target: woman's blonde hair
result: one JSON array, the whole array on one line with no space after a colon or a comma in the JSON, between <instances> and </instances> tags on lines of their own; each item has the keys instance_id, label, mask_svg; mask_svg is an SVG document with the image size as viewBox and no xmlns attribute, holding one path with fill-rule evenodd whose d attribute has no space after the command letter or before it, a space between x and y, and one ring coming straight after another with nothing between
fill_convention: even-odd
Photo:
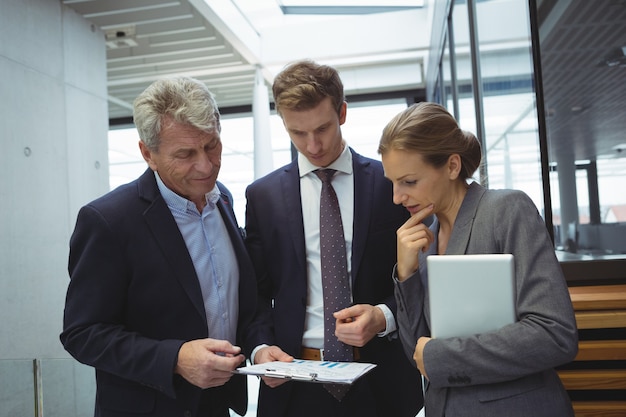
<instances>
[{"instance_id":1,"label":"woman's blonde hair","mask_svg":"<svg viewBox=\"0 0 626 417\"><path fill-rule=\"evenodd\" d=\"M378 153L382 155L391 150L401 150L415 152L421 154L425 162L437 168L443 166L452 154L459 154L462 164L461 171L459 176L464 180L470 179L480 165L482 156L480 143L474 134L460 129L454 117L441 105L428 102L421 102L411 106L394 117L383 130L378 149Z\"/></svg>"}]
</instances>

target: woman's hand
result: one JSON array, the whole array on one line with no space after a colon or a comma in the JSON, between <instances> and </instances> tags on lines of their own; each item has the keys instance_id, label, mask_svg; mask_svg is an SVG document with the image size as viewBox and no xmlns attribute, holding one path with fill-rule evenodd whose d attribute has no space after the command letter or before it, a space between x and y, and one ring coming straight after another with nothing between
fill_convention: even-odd
<instances>
[{"instance_id":1,"label":"woman's hand","mask_svg":"<svg viewBox=\"0 0 626 417\"><path fill-rule=\"evenodd\" d=\"M430 229L422 223L423 219L430 215L433 209L433 205L431 204L413 215L397 230L397 275L399 281L403 281L413 274L417 270L419 265L418 256L419 251L426 251L430 245L434 242L434 235Z\"/></svg>"},{"instance_id":2,"label":"woman's hand","mask_svg":"<svg viewBox=\"0 0 626 417\"><path fill-rule=\"evenodd\" d=\"M425 346L432 338L426 337L420 337L417 342L413 357L421 374L427 379L428 379L426 372L423 358L423 354Z\"/></svg>"}]
</instances>

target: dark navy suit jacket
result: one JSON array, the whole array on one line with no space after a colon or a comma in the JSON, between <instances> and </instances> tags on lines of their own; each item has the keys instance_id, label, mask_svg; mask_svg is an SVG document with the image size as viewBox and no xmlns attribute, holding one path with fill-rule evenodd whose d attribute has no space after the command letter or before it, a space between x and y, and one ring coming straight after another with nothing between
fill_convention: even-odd
<instances>
[{"instance_id":1,"label":"dark navy suit jacket","mask_svg":"<svg viewBox=\"0 0 626 417\"><path fill-rule=\"evenodd\" d=\"M153 172L148 169L140 178L113 191L81 208L70 244L69 271L71 279L68 289L61 340L68 352L79 361L95 368L97 381L96 416L133 416L139 414L150 416L187 416L206 415L212 401L219 401L244 414L247 406L247 393L245 377L235 376L223 387L201 390L173 373L181 345L186 341L210 337L199 282L185 243L174 219L159 191ZM218 182L222 195L217 205L228 230L238 261L240 275L238 344L253 315L256 301L256 282L252 266L233 212L231 194Z\"/></svg>"},{"instance_id":2,"label":"dark navy suit jacket","mask_svg":"<svg viewBox=\"0 0 626 417\"><path fill-rule=\"evenodd\" d=\"M276 345L294 357L299 357L304 329L307 298L307 271L304 230L301 204L299 171L297 160L275 171L251 184L247 189L246 232L246 245L254 263L259 285L259 314L245 344L250 351L260 344ZM394 314L396 310L391 273L396 260L396 231L410 215L404 208L393 204L391 183L384 177L381 162L361 156L352 151L354 179L354 205L351 271L353 302L357 304L387 304ZM366 376L382 414L392 416L415 416L422 405L419 373L404 355L398 338L376 337L361 349L361 361L376 363L378 367ZM258 415L276 417L281 416L292 389L292 382L273 389L261 383Z\"/></svg>"}]
</instances>

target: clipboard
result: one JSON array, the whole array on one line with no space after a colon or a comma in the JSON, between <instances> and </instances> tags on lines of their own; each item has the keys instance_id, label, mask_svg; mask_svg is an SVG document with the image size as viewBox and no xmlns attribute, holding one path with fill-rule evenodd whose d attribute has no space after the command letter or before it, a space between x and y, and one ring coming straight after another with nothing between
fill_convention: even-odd
<instances>
[{"instance_id":1,"label":"clipboard","mask_svg":"<svg viewBox=\"0 0 626 417\"><path fill-rule=\"evenodd\" d=\"M273 369L266 369L264 376L276 378L287 379L310 382L316 382L319 374L312 372L307 374L294 372L290 371Z\"/></svg>"},{"instance_id":2,"label":"clipboard","mask_svg":"<svg viewBox=\"0 0 626 417\"><path fill-rule=\"evenodd\" d=\"M376 365L370 363L350 362L314 361L308 360L296 359L291 362L283 362L277 361L254 365L238 368L233 371L235 373L256 376L262 376L286 379L303 382L322 383L350 384L376 367Z\"/></svg>"}]
</instances>

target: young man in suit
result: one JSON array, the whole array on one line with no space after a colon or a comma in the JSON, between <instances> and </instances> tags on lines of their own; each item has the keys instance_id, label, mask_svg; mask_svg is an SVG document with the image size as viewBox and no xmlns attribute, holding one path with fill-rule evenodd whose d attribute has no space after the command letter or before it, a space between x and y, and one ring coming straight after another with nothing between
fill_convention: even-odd
<instances>
[{"instance_id":1,"label":"young man in suit","mask_svg":"<svg viewBox=\"0 0 626 417\"><path fill-rule=\"evenodd\" d=\"M295 358L315 360L330 356L328 345L339 342L349 355L349 360L376 363L377 367L338 396L322 384L299 382L264 377L260 388L258 410L259 417L415 416L422 405L420 375L404 354L396 334L395 305L391 275L396 255L396 230L408 219L408 211L391 203L392 185L384 178L381 163L361 156L348 147L341 133L341 125L345 122L347 109L341 80L336 69L309 61L292 63L276 77L273 87L276 108L299 155L293 162L254 182L247 189L246 244L256 270L259 290L259 311L245 343L255 364L273 361L289 361ZM326 323L324 317L325 293L323 276L327 268L322 241L327 234L319 229L325 221L325 209L320 206L322 181L316 172L322 168L332 169L331 183L337 197L342 225L332 231L345 235L330 255L346 259L344 273L349 293L347 303L337 309Z\"/></svg>"},{"instance_id":2,"label":"young man in suit","mask_svg":"<svg viewBox=\"0 0 626 417\"><path fill-rule=\"evenodd\" d=\"M141 140L138 147L150 168L136 180L112 191L81 208L70 244L69 269L70 277L61 340L67 351L79 361L95 368L97 385L95 415L99 417L127 417L140 415L158 417L229 417L229 407L244 416L247 408L246 377L232 375L232 371L245 361L238 345L254 313L256 300L256 280L232 207L232 195L217 180L222 149L219 113L214 97L204 84L191 78L179 77L156 81L134 101L134 118Z\"/></svg>"}]
</instances>

